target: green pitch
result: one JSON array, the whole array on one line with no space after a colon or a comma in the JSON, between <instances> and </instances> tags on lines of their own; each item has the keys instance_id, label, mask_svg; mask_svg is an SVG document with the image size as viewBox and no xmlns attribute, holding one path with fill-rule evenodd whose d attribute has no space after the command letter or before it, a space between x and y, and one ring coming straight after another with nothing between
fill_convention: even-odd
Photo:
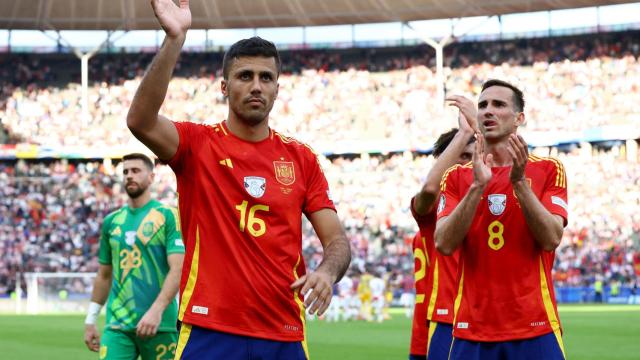
<instances>
[{"instance_id":1,"label":"green pitch","mask_svg":"<svg viewBox=\"0 0 640 360\"><path fill-rule=\"evenodd\" d=\"M585 306L560 306L560 316L565 328L564 341L568 359L587 360L608 360L637 359L640 352L640 306L583 305ZM395 359L406 359L408 350L411 322L400 314L395 314L392 320L380 324L363 322L331 323L315 321L309 323L308 330L311 359L318 360L342 359L346 360ZM83 343L83 315L24 316L0 315L0 358L8 360L41 359L56 360L79 359L97 359L97 354L88 352Z\"/></svg>"}]
</instances>

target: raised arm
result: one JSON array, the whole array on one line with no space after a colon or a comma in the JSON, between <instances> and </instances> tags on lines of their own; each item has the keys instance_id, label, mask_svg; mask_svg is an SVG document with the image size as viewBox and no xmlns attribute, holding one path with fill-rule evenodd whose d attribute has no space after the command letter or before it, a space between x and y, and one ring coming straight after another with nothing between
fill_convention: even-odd
<instances>
[{"instance_id":1,"label":"raised arm","mask_svg":"<svg viewBox=\"0 0 640 360\"><path fill-rule=\"evenodd\" d=\"M188 0L180 0L179 7L171 0L150 0L156 17L165 32L166 36L161 48L154 58L143 78L139 87L136 92L127 116L127 125L133 135L150 149L162 160L168 160L176 153L179 143L179 135L173 123L166 118L158 114L167 92L169 82L178 59L181 49L186 37L186 33L191 24L191 16Z\"/></svg>"},{"instance_id":2,"label":"raised arm","mask_svg":"<svg viewBox=\"0 0 640 360\"><path fill-rule=\"evenodd\" d=\"M318 315L322 315L326 310L330 304L331 298L333 294L332 289L332 285L340 280L348 268L351 260L351 253L350 246L336 212L330 209L322 209L310 214L309 219L313 226L315 231L318 236L323 247L323 260L315 271L304 276L295 281L291 286L292 289L299 289L302 294L306 296L308 291L312 288L312 292L305 298L305 307L310 308L309 312L312 314L317 311Z\"/></svg>"},{"instance_id":3,"label":"raised arm","mask_svg":"<svg viewBox=\"0 0 640 360\"><path fill-rule=\"evenodd\" d=\"M555 250L559 245L561 241L563 233L563 226L564 220L560 215L554 214L547 210L534 193L525 178L524 172L528 158L528 148L526 143L522 137L514 134L509 137L509 145L507 149L513 161L513 165L510 175L510 179L524 215L525 220L537 243L540 247L547 251Z\"/></svg>"},{"instance_id":4,"label":"raised arm","mask_svg":"<svg viewBox=\"0 0 640 360\"><path fill-rule=\"evenodd\" d=\"M492 175L490 166L492 162L492 155L490 154L485 157L484 152L484 139L480 135L473 155L473 168L474 180L467 193L451 214L438 220L434 236L437 250L446 255L451 255L462 243L468 231L485 188L491 179Z\"/></svg>"},{"instance_id":5,"label":"raised arm","mask_svg":"<svg viewBox=\"0 0 640 360\"><path fill-rule=\"evenodd\" d=\"M474 135L474 129L477 129L477 125L475 105L470 100L460 96L453 96L446 99L451 105L456 107L460 110L459 115L459 130L444 151L437 159L427 176L425 182L420 190L415 196L414 205L414 209L417 214L423 216L431 212L436 202L440 189L440 183L445 171L456 163L464 151L466 146Z\"/></svg>"}]
</instances>

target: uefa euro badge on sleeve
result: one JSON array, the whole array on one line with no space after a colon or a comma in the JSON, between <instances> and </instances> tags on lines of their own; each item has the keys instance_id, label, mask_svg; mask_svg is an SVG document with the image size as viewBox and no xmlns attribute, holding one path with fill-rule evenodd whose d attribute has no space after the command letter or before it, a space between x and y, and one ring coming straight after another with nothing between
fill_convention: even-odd
<instances>
[{"instance_id":1,"label":"uefa euro badge on sleeve","mask_svg":"<svg viewBox=\"0 0 640 360\"><path fill-rule=\"evenodd\" d=\"M490 194L488 197L488 203L490 212L494 215L501 215L504 211L506 207L506 198L507 198L505 194Z\"/></svg>"},{"instance_id":2,"label":"uefa euro badge on sleeve","mask_svg":"<svg viewBox=\"0 0 640 360\"><path fill-rule=\"evenodd\" d=\"M441 213L444 210L446 202L446 199L444 194L441 194L439 204L437 210L437 214Z\"/></svg>"},{"instance_id":3,"label":"uefa euro badge on sleeve","mask_svg":"<svg viewBox=\"0 0 640 360\"><path fill-rule=\"evenodd\" d=\"M244 177L244 188L249 194L255 198L259 198L263 196L265 192L266 188L266 182L265 178L261 177L253 176Z\"/></svg>"}]
</instances>

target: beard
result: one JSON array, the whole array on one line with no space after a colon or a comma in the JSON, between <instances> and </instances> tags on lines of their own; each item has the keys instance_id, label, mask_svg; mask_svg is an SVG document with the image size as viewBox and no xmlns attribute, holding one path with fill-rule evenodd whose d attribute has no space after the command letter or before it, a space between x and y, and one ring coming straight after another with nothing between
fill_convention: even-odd
<instances>
[{"instance_id":1,"label":"beard","mask_svg":"<svg viewBox=\"0 0 640 360\"><path fill-rule=\"evenodd\" d=\"M263 97L261 97L264 101L264 106L258 107L254 107L248 104L243 101L241 103L235 104L230 101L230 109L236 116L241 122L249 126L256 126L260 124L267 119L272 108L275 103Z\"/></svg>"},{"instance_id":2,"label":"beard","mask_svg":"<svg viewBox=\"0 0 640 360\"><path fill-rule=\"evenodd\" d=\"M267 115L268 115L268 111L255 110L257 111L249 111L237 113L239 119L244 123L250 126L255 126L259 124L266 119Z\"/></svg>"},{"instance_id":3,"label":"beard","mask_svg":"<svg viewBox=\"0 0 640 360\"><path fill-rule=\"evenodd\" d=\"M135 199L142 195L145 191L146 191L147 187L139 185L140 184L135 184L136 186L132 188L131 189L128 185L124 187L127 193L130 198Z\"/></svg>"}]
</instances>

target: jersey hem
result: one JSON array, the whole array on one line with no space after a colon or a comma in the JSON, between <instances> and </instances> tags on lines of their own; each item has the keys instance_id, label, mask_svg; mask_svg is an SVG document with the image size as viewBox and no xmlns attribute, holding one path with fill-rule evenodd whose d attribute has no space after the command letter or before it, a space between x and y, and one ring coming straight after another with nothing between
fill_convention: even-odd
<instances>
[{"instance_id":1,"label":"jersey hem","mask_svg":"<svg viewBox=\"0 0 640 360\"><path fill-rule=\"evenodd\" d=\"M435 319L428 319L428 321L433 322L439 323L442 324L453 325L453 320L451 321L446 321Z\"/></svg>"},{"instance_id":2,"label":"jersey hem","mask_svg":"<svg viewBox=\"0 0 640 360\"><path fill-rule=\"evenodd\" d=\"M461 336L455 333L455 329L453 336L454 338L468 341L481 342L502 342L522 340L532 339L553 333L552 329L547 330L549 331L534 334L526 333L526 334L503 336L497 336L489 338L485 337L481 337L467 336L465 335Z\"/></svg>"},{"instance_id":3,"label":"jersey hem","mask_svg":"<svg viewBox=\"0 0 640 360\"><path fill-rule=\"evenodd\" d=\"M108 325L106 327L105 325L105 330L118 331L130 333L134 333L138 330L135 328L129 328L115 327L115 328ZM170 327L166 328L159 328L156 333L178 333L178 330L175 328Z\"/></svg>"},{"instance_id":4,"label":"jersey hem","mask_svg":"<svg viewBox=\"0 0 640 360\"><path fill-rule=\"evenodd\" d=\"M213 322L203 322L193 321L193 319L187 319L185 315L183 319L183 324L188 324L208 329L227 333L231 334L276 341L293 342L302 342L304 338L303 334L287 336L283 334L260 332L253 331L246 329L242 329L235 327L212 323Z\"/></svg>"}]
</instances>

